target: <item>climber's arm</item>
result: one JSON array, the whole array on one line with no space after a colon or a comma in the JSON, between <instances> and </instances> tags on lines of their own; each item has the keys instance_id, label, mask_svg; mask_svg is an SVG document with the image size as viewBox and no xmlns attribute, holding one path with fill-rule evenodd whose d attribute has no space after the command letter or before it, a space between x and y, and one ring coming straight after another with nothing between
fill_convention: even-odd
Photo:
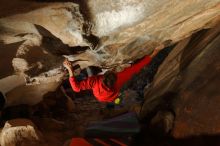
<instances>
[{"instance_id":1,"label":"climber's arm","mask_svg":"<svg viewBox=\"0 0 220 146\"><path fill-rule=\"evenodd\" d=\"M142 60L128 68L127 67L124 71L117 73L117 79L118 77L117 84L119 87L119 88L126 82L131 79L132 76L137 73L140 72L141 69L145 66L149 65L150 61L151 63L152 58L153 58L158 54L160 50L164 48L164 45L161 45L154 49L154 50L152 54L148 56L148 55L143 58Z\"/></svg>"},{"instance_id":2,"label":"climber's arm","mask_svg":"<svg viewBox=\"0 0 220 146\"><path fill-rule=\"evenodd\" d=\"M117 73L117 84L118 88L121 88L125 82L126 82L131 79L132 76L137 73L145 66L149 64L151 60L151 57L149 56L145 56L141 61L135 64L130 67L127 68L121 72Z\"/></svg>"},{"instance_id":3,"label":"climber's arm","mask_svg":"<svg viewBox=\"0 0 220 146\"><path fill-rule=\"evenodd\" d=\"M65 60L63 64L66 69L68 70L69 74L69 81L73 90L76 92L80 92L80 90L92 89L93 86L95 82L95 78L93 77L88 78L79 82L78 82L74 76L74 70L72 66L71 62L70 62L67 60Z\"/></svg>"},{"instance_id":4,"label":"climber's arm","mask_svg":"<svg viewBox=\"0 0 220 146\"><path fill-rule=\"evenodd\" d=\"M66 59L63 63L63 66L68 70L69 76L70 77L74 77L74 70L72 65L71 62Z\"/></svg>"},{"instance_id":5,"label":"climber's arm","mask_svg":"<svg viewBox=\"0 0 220 146\"><path fill-rule=\"evenodd\" d=\"M70 77L69 80L70 83L72 88L75 92L80 92L82 90L92 89L94 85L96 80L95 77L90 77L86 79L79 82L77 81L75 77Z\"/></svg>"}]
</instances>

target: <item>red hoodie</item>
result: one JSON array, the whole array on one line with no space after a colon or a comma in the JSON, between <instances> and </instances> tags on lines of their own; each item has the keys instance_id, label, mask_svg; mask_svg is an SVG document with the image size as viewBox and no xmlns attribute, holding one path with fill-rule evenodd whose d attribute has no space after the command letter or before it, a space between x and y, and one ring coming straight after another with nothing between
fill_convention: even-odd
<instances>
[{"instance_id":1,"label":"red hoodie","mask_svg":"<svg viewBox=\"0 0 220 146\"><path fill-rule=\"evenodd\" d=\"M76 81L75 77L70 77L69 79L72 89L76 92L80 92L80 90L83 90L92 89L93 91L94 96L101 102L113 102L117 97L119 93L122 86L135 74L139 72L145 66L149 64L151 60L150 56L146 56L139 62L126 69L121 72L116 73L117 77L117 80L115 84L113 89L110 89L105 86L102 82L103 78L103 75L99 75L91 77L88 78L79 82Z\"/></svg>"}]
</instances>

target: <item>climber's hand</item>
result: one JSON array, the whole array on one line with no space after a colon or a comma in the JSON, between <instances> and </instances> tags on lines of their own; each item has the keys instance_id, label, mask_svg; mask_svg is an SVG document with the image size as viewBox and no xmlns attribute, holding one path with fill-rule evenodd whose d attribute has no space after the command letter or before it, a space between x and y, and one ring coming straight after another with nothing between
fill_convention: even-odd
<instances>
[{"instance_id":1,"label":"climber's hand","mask_svg":"<svg viewBox=\"0 0 220 146\"><path fill-rule=\"evenodd\" d=\"M160 45L154 49L153 53L149 56L152 58L153 58L165 47L164 44L162 44Z\"/></svg>"},{"instance_id":2,"label":"climber's hand","mask_svg":"<svg viewBox=\"0 0 220 146\"><path fill-rule=\"evenodd\" d=\"M63 66L69 70L70 68L72 71L72 66L71 62L66 59L65 60L63 63Z\"/></svg>"},{"instance_id":3,"label":"climber's hand","mask_svg":"<svg viewBox=\"0 0 220 146\"><path fill-rule=\"evenodd\" d=\"M157 51L163 50L162 49L166 46L164 44L160 44L159 46L154 49Z\"/></svg>"}]
</instances>

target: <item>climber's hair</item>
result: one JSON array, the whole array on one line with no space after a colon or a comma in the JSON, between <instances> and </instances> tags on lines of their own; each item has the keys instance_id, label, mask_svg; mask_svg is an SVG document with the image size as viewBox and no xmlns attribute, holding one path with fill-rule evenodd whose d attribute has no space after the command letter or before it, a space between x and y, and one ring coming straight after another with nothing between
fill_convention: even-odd
<instances>
[{"instance_id":1,"label":"climber's hair","mask_svg":"<svg viewBox=\"0 0 220 146\"><path fill-rule=\"evenodd\" d=\"M103 81L104 85L108 87L108 88L112 88L114 85L117 79L117 78L116 74L112 71L107 71L104 75Z\"/></svg>"}]
</instances>

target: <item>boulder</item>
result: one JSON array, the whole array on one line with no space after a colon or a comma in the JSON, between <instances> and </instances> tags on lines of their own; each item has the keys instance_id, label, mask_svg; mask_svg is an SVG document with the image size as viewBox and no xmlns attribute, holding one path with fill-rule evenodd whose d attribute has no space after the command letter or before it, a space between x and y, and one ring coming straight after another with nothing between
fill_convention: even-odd
<instances>
[{"instance_id":1,"label":"boulder","mask_svg":"<svg viewBox=\"0 0 220 146\"><path fill-rule=\"evenodd\" d=\"M219 135L219 125L220 119L219 112L219 108L220 103L219 98L220 92L218 88L220 82L219 73L220 53L219 49L220 35L219 37L220 28L218 24L215 28L200 31L191 37L180 42L171 52L159 68L151 87L145 90L145 101L141 113L141 117L143 118L147 116L149 112L149 105L152 105L155 100L159 101L153 106L160 104L163 99L163 94L169 92L174 92L178 94L174 97L173 95L175 101L172 106L175 116L174 126L171 133L173 137L182 139L190 137L198 137L199 140L201 135L208 138L211 135ZM205 141L203 142L210 142L209 140Z\"/></svg>"},{"instance_id":2,"label":"boulder","mask_svg":"<svg viewBox=\"0 0 220 146\"><path fill-rule=\"evenodd\" d=\"M195 116L190 117L191 109L191 104L186 107L180 103L188 103L189 97L199 97L200 101L205 101L197 106L202 109L205 103L210 102L210 96L218 103L217 95L219 95L216 87L218 84L218 56L219 52L216 46L218 41L214 31L209 33L204 30L195 39L190 40L190 36L202 29L212 28L219 23L220 5L220 0L195 0L187 1L151 0L92 0L68 2L68 0L14 0L11 2L5 0L1 0L0 7L0 91L4 93L8 101L8 105L27 104L33 105L40 102L46 93L55 91L61 82L64 75L62 67L62 62L65 57L84 68L90 66L97 66L103 69L111 70L112 69L120 71L129 65L128 63L133 62L152 52L154 48L167 40L172 40L172 44L181 42L174 50L159 70L155 80L151 89L146 89L146 98L153 98L158 97L169 89L181 92L181 98L177 112L177 120L180 124L178 129L184 129L183 133L174 132L177 137L181 137L190 133L203 132L200 128L187 131L191 125L191 121L180 123L184 120L178 118L182 112L188 112L186 118L190 119ZM211 114L218 120L219 119L217 109ZM199 93L200 85L210 85ZM209 128L208 123L204 122L200 125L205 125ZM209 37L205 38L199 37L207 34ZM216 126L213 131L218 131L219 127ZM212 125L218 125L213 119ZM146 100L145 105L147 105L150 100ZM203 77L208 74L210 77ZM144 108L142 114L145 115ZM211 42L212 38L216 40Z\"/></svg>"},{"instance_id":3,"label":"boulder","mask_svg":"<svg viewBox=\"0 0 220 146\"><path fill-rule=\"evenodd\" d=\"M42 135L38 129L36 127L30 120L26 119L14 119L6 122L1 132L1 138L0 136L1 142L0 140L1 146L9 146L24 145L28 143L30 144L31 143L35 145L39 144L43 142Z\"/></svg>"}]
</instances>

